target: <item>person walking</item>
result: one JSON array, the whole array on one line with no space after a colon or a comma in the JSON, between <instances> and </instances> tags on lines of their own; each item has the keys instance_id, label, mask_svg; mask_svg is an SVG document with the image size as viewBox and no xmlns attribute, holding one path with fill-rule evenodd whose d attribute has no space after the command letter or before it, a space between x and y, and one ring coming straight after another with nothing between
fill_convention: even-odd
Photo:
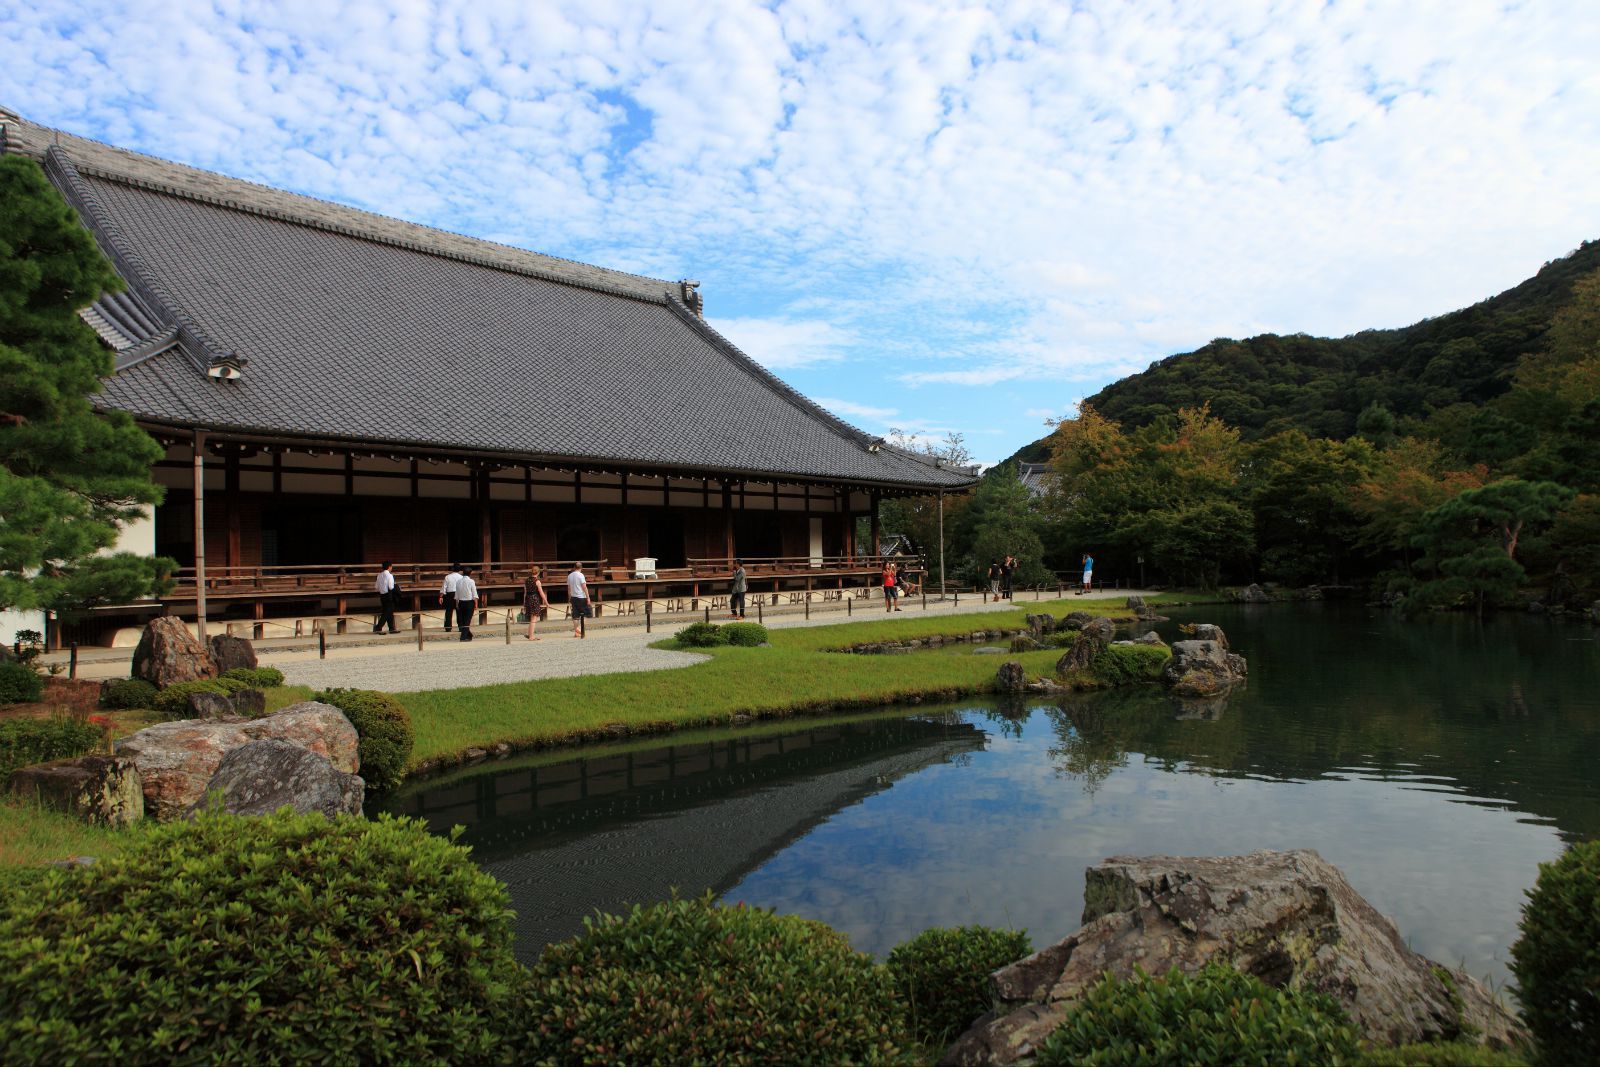
<instances>
[{"instance_id":1,"label":"person walking","mask_svg":"<svg viewBox=\"0 0 1600 1067\"><path fill-rule=\"evenodd\" d=\"M880 578L883 591L886 613L896 610L895 599L895 586L896 576L894 563L885 559Z\"/></svg>"},{"instance_id":2,"label":"person walking","mask_svg":"<svg viewBox=\"0 0 1600 1067\"><path fill-rule=\"evenodd\" d=\"M453 563L449 571L444 578L439 591L439 603L443 610L444 624L445 633L451 633L455 610L456 591L462 576L461 572L462 568L461 563Z\"/></svg>"},{"instance_id":3,"label":"person walking","mask_svg":"<svg viewBox=\"0 0 1600 1067\"><path fill-rule=\"evenodd\" d=\"M548 609L548 599L542 583L542 572L540 568L533 567L524 581L524 591L523 609L527 624L526 639L532 641L540 640L535 635L535 620L544 619Z\"/></svg>"},{"instance_id":4,"label":"person walking","mask_svg":"<svg viewBox=\"0 0 1600 1067\"><path fill-rule=\"evenodd\" d=\"M731 587L729 604L730 610L730 618L740 620L745 618L745 602L747 590L747 575L741 559L735 557L731 581Z\"/></svg>"},{"instance_id":5,"label":"person walking","mask_svg":"<svg viewBox=\"0 0 1600 1067\"><path fill-rule=\"evenodd\" d=\"M1092 556L1086 553L1082 557L1082 588L1080 593L1088 593L1092 591L1092 574L1094 561Z\"/></svg>"},{"instance_id":6,"label":"person walking","mask_svg":"<svg viewBox=\"0 0 1600 1067\"><path fill-rule=\"evenodd\" d=\"M991 595L999 600L1002 575L1001 567L998 561L991 559L987 574Z\"/></svg>"},{"instance_id":7,"label":"person walking","mask_svg":"<svg viewBox=\"0 0 1600 1067\"><path fill-rule=\"evenodd\" d=\"M591 611L586 578L582 571L582 563L574 563L574 568L566 577L569 599L570 612L573 624L573 636L580 638L585 637L585 628L583 620L591 616Z\"/></svg>"},{"instance_id":8,"label":"person walking","mask_svg":"<svg viewBox=\"0 0 1600 1067\"><path fill-rule=\"evenodd\" d=\"M479 595L470 566L460 566L460 578L455 589L455 604L457 627L460 635L459 640L466 642L474 640L471 628Z\"/></svg>"},{"instance_id":9,"label":"person walking","mask_svg":"<svg viewBox=\"0 0 1600 1067\"><path fill-rule=\"evenodd\" d=\"M386 627L389 634L398 633L394 613L397 596L396 582L392 572L392 562L386 560L376 578L375 587L379 597L379 611L372 633L382 633Z\"/></svg>"}]
</instances>

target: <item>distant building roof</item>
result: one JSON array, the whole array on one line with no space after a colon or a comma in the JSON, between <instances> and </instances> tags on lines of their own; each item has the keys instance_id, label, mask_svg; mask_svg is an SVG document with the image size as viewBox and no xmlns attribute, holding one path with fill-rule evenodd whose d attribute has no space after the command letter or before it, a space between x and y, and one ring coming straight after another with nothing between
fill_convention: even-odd
<instances>
[{"instance_id":1,"label":"distant building roof","mask_svg":"<svg viewBox=\"0 0 1600 1067\"><path fill-rule=\"evenodd\" d=\"M150 423L299 438L498 454L515 461L559 464L612 463L687 472L822 479L918 491L965 487L976 475L891 446L821 409L750 359L702 319L695 284L638 276L478 240L155 159L35 125L0 111L0 151L33 155L84 220L130 286L128 292L100 300L84 317L118 354L115 374L94 402Z\"/></svg>"},{"instance_id":2,"label":"distant building roof","mask_svg":"<svg viewBox=\"0 0 1600 1067\"><path fill-rule=\"evenodd\" d=\"M1018 464L1018 478L1034 497L1042 497L1048 492L1049 463L1028 463L1024 462Z\"/></svg>"}]
</instances>

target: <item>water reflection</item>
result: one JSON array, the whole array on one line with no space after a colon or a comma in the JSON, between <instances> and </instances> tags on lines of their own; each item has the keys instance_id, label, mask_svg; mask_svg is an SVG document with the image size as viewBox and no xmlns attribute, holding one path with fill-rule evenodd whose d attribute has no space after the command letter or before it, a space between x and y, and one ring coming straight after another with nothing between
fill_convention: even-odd
<instances>
[{"instance_id":1,"label":"water reflection","mask_svg":"<svg viewBox=\"0 0 1600 1067\"><path fill-rule=\"evenodd\" d=\"M830 922L867 951L882 952L928 926L977 922L1030 928L1037 943L1063 936L1079 923L1083 867L1116 854L1227 854L1261 848L1312 847L1336 864L1420 951L1501 981L1525 889L1565 840L1600 834L1600 796L1592 761L1600 746L1600 647L1533 620L1505 620L1477 629L1452 618L1411 623L1330 606L1310 609L1206 609L1198 618L1224 624L1234 648L1251 659L1251 684L1219 701L1183 704L1146 689L1042 700L977 701L958 707L780 730L742 730L491 767L403 794L391 803L440 829L462 823L481 863L511 887L523 955L576 930L585 913L702 889Z\"/></svg>"}]
</instances>

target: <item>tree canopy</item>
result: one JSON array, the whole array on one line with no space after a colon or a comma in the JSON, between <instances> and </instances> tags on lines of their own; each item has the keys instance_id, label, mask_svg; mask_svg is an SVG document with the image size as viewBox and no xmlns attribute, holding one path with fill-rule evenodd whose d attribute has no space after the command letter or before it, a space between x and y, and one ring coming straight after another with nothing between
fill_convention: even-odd
<instances>
[{"instance_id":1,"label":"tree canopy","mask_svg":"<svg viewBox=\"0 0 1600 1067\"><path fill-rule=\"evenodd\" d=\"M123 413L95 414L89 399L112 368L112 358L76 312L122 283L84 228L31 159L0 156L0 606L71 611L97 603L130 599L152 593L172 564L126 553L109 553L122 526L143 516L162 494L149 475L162 450Z\"/></svg>"}]
</instances>

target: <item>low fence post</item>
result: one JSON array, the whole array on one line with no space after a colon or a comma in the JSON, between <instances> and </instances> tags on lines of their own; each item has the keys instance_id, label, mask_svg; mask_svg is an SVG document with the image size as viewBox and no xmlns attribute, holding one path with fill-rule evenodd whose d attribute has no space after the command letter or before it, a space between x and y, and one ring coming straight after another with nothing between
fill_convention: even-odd
<instances>
[{"instance_id":1,"label":"low fence post","mask_svg":"<svg viewBox=\"0 0 1600 1067\"><path fill-rule=\"evenodd\" d=\"M763 608L763 600L760 598L757 599L758 617L758 623L764 623Z\"/></svg>"},{"instance_id":2,"label":"low fence post","mask_svg":"<svg viewBox=\"0 0 1600 1067\"><path fill-rule=\"evenodd\" d=\"M421 614L414 614L413 621L417 636L417 645L419 653L424 650L424 642L425 640Z\"/></svg>"},{"instance_id":3,"label":"low fence post","mask_svg":"<svg viewBox=\"0 0 1600 1067\"><path fill-rule=\"evenodd\" d=\"M653 601L647 600L645 604L645 615L646 631L648 635L651 631L652 623L652 615L651 608Z\"/></svg>"},{"instance_id":4,"label":"low fence post","mask_svg":"<svg viewBox=\"0 0 1600 1067\"><path fill-rule=\"evenodd\" d=\"M806 593L804 604L804 618L809 620L810 616L810 592L809 589Z\"/></svg>"},{"instance_id":5,"label":"low fence post","mask_svg":"<svg viewBox=\"0 0 1600 1067\"><path fill-rule=\"evenodd\" d=\"M927 602L926 583L924 583L921 593L922 607L925 612L927 609Z\"/></svg>"},{"instance_id":6,"label":"low fence post","mask_svg":"<svg viewBox=\"0 0 1600 1067\"><path fill-rule=\"evenodd\" d=\"M505 644L508 645L511 643L511 615L508 609L505 620Z\"/></svg>"},{"instance_id":7,"label":"low fence post","mask_svg":"<svg viewBox=\"0 0 1600 1067\"><path fill-rule=\"evenodd\" d=\"M708 606L704 609L705 617L705 622L709 625L711 620L710 615L710 607Z\"/></svg>"},{"instance_id":8,"label":"low fence post","mask_svg":"<svg viewBox=\"0 0 1600 1067\"><path fill-rule=\"evenodd\" d=\"M847 617L853 616L853 603L854 597L851 595L846 597L847 611Z\"/></svg>"},{"instance_id":9,"label":"low fence post","mask_svg":"<svg viewBox=\"0 0 1600 1067\"><path fill-rule=\"evenodd\" d=\"M78 656L78 643L74 641L70 643L69 664L68 676L70 680L75 680L77 676Z\"/></svg>"},{"instance_id":10,"label":"low fence post","mask_svg":"<svg viewBox=\"0 0 1600 1067\"><path fill-rule=\"evenodd\" d=\"M316 630L318 634L319 658L326 659L326 630L320 627Z\"/></svg>"},{"instance_id":11,"label":"low fence post","mask_svg":"<svg viewBox=\"0 0 1600 1067\"><path fill-rule=\"evenodd\" d=\"M586 620L587 616L585 615L579 617L580 629L580 637L586 638Z\"/></svg>"}]
</instances>

